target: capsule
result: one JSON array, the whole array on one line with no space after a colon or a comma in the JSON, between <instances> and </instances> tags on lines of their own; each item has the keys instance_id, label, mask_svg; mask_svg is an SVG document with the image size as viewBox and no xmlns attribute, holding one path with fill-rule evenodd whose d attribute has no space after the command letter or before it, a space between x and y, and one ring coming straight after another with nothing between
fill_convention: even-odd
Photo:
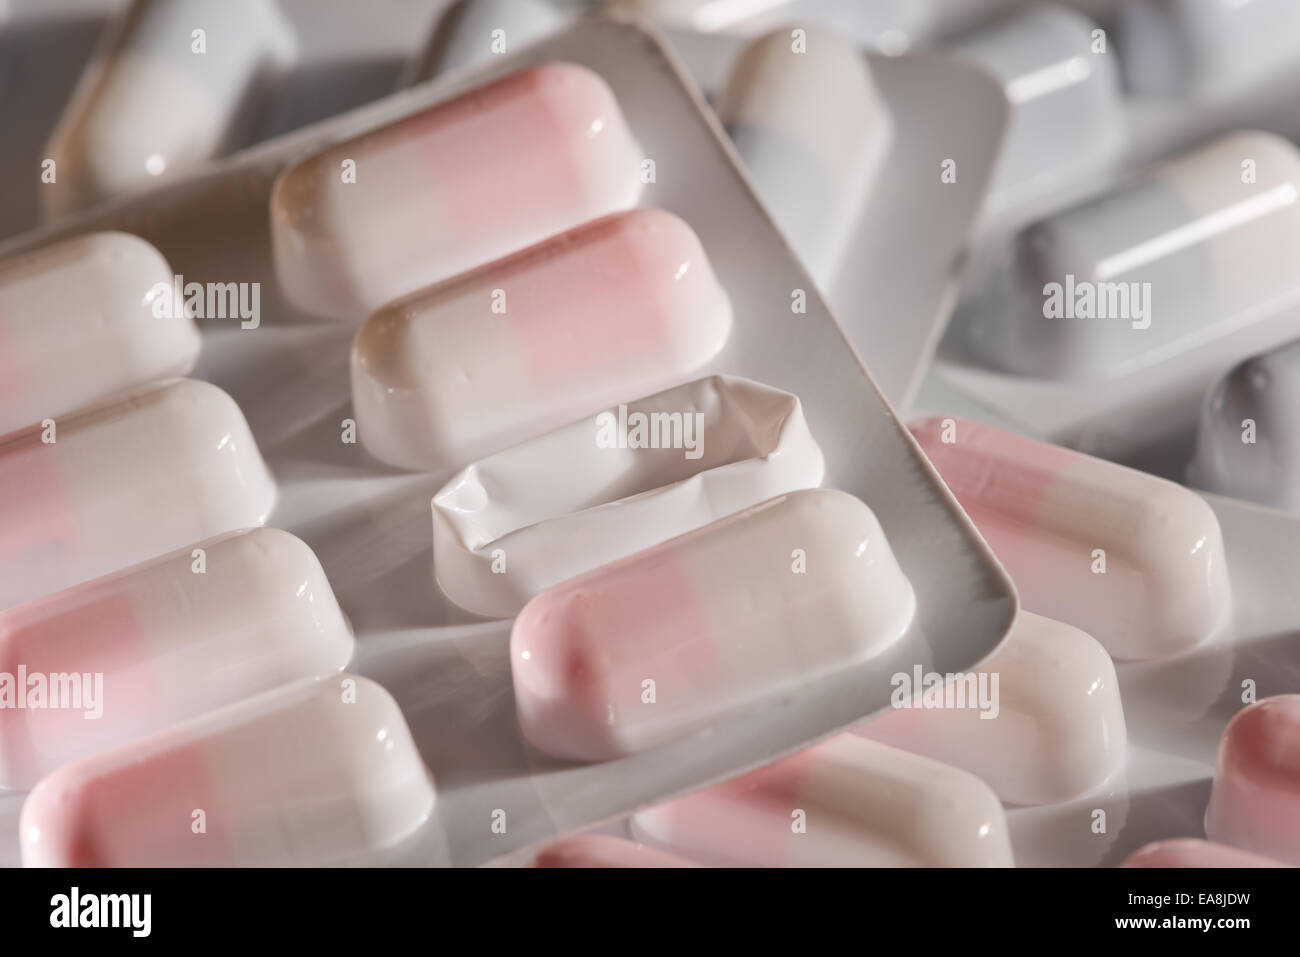
<instances>
[{"instance_id":1,"label":"capsule","mask_svg":"<svg viewBox=\"0 0 1300 957\"><path fill-rule=\"evenodd\" d=\"M789 491L820 485L824 470L822 453L809 432L798 397L753 381L716 375L604 411L476 462L453 477L432 499L435 572L440 589L459 606L484 616L511 617L544 588Z\"/></svg>"},{"instance_id":2,"label":"capsule","mask_svg":"<svg viewBox=\"0 0 1300 957\"><path fill-rule=\"evenodd\" d=\"M990 785L1004 803L1038 805L1068 801L1100 786L1125 764L1126 732L1115 667L1102 645L1077 628L1021 611L1003 645L974 672L936 677L929 682L918 666L916 679L894 683L894 710L857 728L866 737L966 769Z\"/></svg>"},{"instance_id":3,"label":"capsule","mask_svg":"<svg viewBox=\"0 0 1300 957\"><path fill-rule=\"evenodd\" d=\"M367 319L354 341L351 360L353 405L362 442L370 453L390 464L413 469L434 469L461 464L630 397L648 394L680 381L716 355L726 342L731 326L731 307L693 230L676 216L659 210L639 209L607 217L384 307Z\"/></svg>"},{"instance_id":4,"label":"capsule","mask_svg":"<svg viewBox=\"0 0 1300 957\"><path fill-rule=\"evenodd\" d=\"M533 860L532 866L539 868L675 868L696 866L689 861L631 841L607 835L594 834L577 836L556 841L544 848Z\"/></svg>"},{"instance_id":5,"label":"capsule","mask_svg":"<svg viewBox=\"0 0 1300 957\"><path fill-rule=\"evenodd\" d=\"M1130 855L1120 866L1126 868L1273 868L1288 866L1281 862L1232 847L1196 838L1176 838L1149 843Z\"/></svg>"},{"instance_id":6,"label":"capsule","mask_svg":"<svg viewBox=\"0 0 1300 957\"><path fill-rule=\"evenodd\" d=\"M1119 71L1114 53L1103 45L1105 34L1079 12L1058 6L1034 7L997 22L958 42L954 49L1000 80L1011 111L1005 142L993 176L993 194L1019 189L1040 189L1069 169L1099 164L1112 156L1122 145L1123 118Z\"/></svg>"},{"instance_id":7,"label":"capsule","mask_svg":"<svg viewBox=\"0 0 1300 957\"><path fill-rule=\"evenodd\" d=\"M101 56L87 69L42 155L54 159L57 178L41 188L52 214L64 214L149 185L230 150L248 138L255 115L249 109L297 59L297 40L274 0L241 0L215 5L205 0L135 0Z\"/></svg>"},{"instance_id":8,"label":"capsule","mask_svg":"<svg viewBox=\"0 0 1300 957\"><path fill-rule=\"evenodd\" d=\"M512 53L555 31L567 21L566 15L548 0L456 0L441 16L427 46L417 57L406 78L408 83L422 83L440 76L483 64L496 56Z\"/></svg>"},{"instance_id":9,"label":"capsule","mask_svg":"<svg viewBox=\"0 0 1300 957\"><path fill-rule=\"evenodd\" d=\"M1221 736L1213 785L1205 820L1207 838L1293 865L1300 865L1300 694L1286 694L1267 698L1244 708L1230 721Z\"/></svg>"},{"instance_id":10,"label":"capsule","mask_svg":"<svg viewBox=\"0 0 1300 957\"><path fill-rule=\"evenodd\" d=\"M230 530L264 524L275 500L275 487L239 408L225 392L203 381L181 379L156 384L0 438L0 608L8 608Z\"/></svg>"},{"instance_id":11,"label":"capsule","mask_svg":"<svg viewBox=\"0 0 1300 957\"><path fill-rule=\"evenodd\" d=\"M1146 96L1191 97L1237 89L1297 62L1296 36L1300 36L1300 6L1292 0L1254 0L1208 3L1203 0L1128 0L1116 6L1116 39L1121 52L1125 84L1132 92Z\"/></svg>"},{"instance_id":12,"label":"capsule","mask_svg":"<svg viewBox=\"0 0 1300 957\"><path fill-rule=\"evenodd\" d=\"M773 700L875 655L906 632L914 615L915 597L872 511L855 497L836 490L816 489L792 492L550 588L528 603L514 622L510 648L517 712L524 735L533 746L557 758L597 762L638 752L701 729L756 703Z\"/></svg>"},{"instance_id":13,"label":"capsule","mask_svg":"<svg viewBox=\"0 0 1300 957\"><path fill-rule=\"evenodd\" d=\"M384 303L608 213L634 205L641 189L640 154L608 85L596 73L574 64L552 63L533 67L325 150L285 171L274 186L271 204L272 237L278 274L285 291L300 308L326 316L361 318Z\"/></svg>"},{"instance_id":14,"label":"capsule","mask_svg":"<svg viewBox=\"0 0 1300 957\"><path fill-rule=\"evenodd\" d=\"M1211 387L1202 406L1193 459L1188 468L1188 481L1200 488L1294 512L1300 513L1300 399L1300 343L1295 341L1238 364Z\"/></svg>"},{"instance_id":15,"label":"capsule","mask_svg":"<svg viewBox=\"0 0 1300 957\"><path fill-rule=\"evenodd\" d=\"M173 286L173 273L161 254L145 240L125 233L103 232L79 236L0 263L0 435L65 413L151 380L187 374L196 366L201 337L190 316L155 316L152 304L158 285Z\"/></svg>"},{"instance_id":16,"label":"capsule","mask_svg":"<svg viewBox=\"0 0 1300 957\"><path fill-rule=\"evenodd\" d=\"M1003 867L1014 866L1004 812L991 788L965 771L849 734L836 736L816 746L722 784L638 812L631 821L635 838L708 864L728 866L839 867Z\"/></svg>"},{"instance_id":17,"label":"capsule","mask_svg":"<svg viewBox=\"0 0 1300 957\"><path fill-rule=\"evenodd\" d=\"M1280 303L1300 290L1300 152L1290 142L1266 133L1240 131L1165 163L1134 181L1026 228L1015 238L1010 262L990 280L989 299L972 311L963 331L970 353L991 367L1026 376L1082 380L1121 376L1223 340L1276 313ZM1284 329L1275 334L1283 340L1295 334Z\"/></svg>"},{"instance_id":18,"label":"capsule","mask_svg":"<svg viewBox=\"0 0 1300 957\"><path fill-rule=\"evenodd\" d=\"M289 533L268 527L235 532L188 547L126 570L0 612L0 672L30 677L14 686L54 680L46 676L72 675L79 685L72 707L50 699L43 710L0 710L0 788L28 789L57 766L296 679L341 671L351 659L354 641L320 565L310 548Z\"/></svg>"},{"instance_id":19,"label":"capsule","mask_svg":"<svg viewBox=\"0 0 1300 957\"><path fill-rule=\"evenodd\" d=\"M930 419L913 424L911 430L947 484L1012 577L1026 609L1085 630L1118 659L1148 659L1177 654L1227 631L1232 603L1222 535L1215 514L1198 494L1169 481L1077 452L960 419Z\"/></svg>"},{"instance_id":20,"label":"capsule","mask_svg":"<svg viewBox=\"0 0 1300 957\"><path fill-rule=\"evenodd\" d=\"M63 867L160 867L305 866L335 863L394 846L417 830L433 810L434 788L397 704L380 685L354 674L318 680L308 679L253 697L151 736L60 768L31 790L20 815L23 865Z\"/></svg>"},{"instance_id":21,"label":"capsule","mask_svg":"<svg viewBox=\"0 0 1300 957\"><path fill-rule=\"evenodd\" d=\"M757 40L741 54L718 105L718 112L771 215L820 285L831 280L856 226L863 206L886 159L893 137L893 120L877 89L862 49L828 32L805 30L806 48L793 49L788 29L780 29Z\"/></svg>"}]
</instances>

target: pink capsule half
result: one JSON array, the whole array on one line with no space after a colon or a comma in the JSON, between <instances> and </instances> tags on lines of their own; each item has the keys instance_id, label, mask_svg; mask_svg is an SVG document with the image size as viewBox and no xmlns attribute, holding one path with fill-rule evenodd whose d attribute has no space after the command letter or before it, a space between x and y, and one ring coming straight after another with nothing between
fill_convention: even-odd
<instances>
[{"instance_id":1,"label":"pink capsule half","mask_svg":"<svg viewBox=\"0 0 1300 957\"><path fill-rule=\"evenodd\" d=\"M1220 740L1215 777L1205 821L1207 836L1212 840L1300 866L1300 693L1266 698L1241 710L1227 725Z\"/></svg>"}]
</instances>

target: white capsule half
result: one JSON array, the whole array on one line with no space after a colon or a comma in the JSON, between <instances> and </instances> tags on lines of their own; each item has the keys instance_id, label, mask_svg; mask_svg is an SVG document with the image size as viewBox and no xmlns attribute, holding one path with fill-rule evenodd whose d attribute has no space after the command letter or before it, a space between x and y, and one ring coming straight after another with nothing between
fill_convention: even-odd
<instances>
[{"instance_id":1,"label":"white capsule half","mask_svg":"<svg viewBox=\"0 0 1300 957\"><path fill-rule=\"evenodd\" d=\"M218 387L197 380L179 379L153 385L0 438L0 608L16 605L230 530L264 524L275 501L275 486L237 404Z\"/></svg>"},{"instance_id":2,"label":"white capsule half","mask_svg":"<svg viewBox=\"0 0 1300 957\"><path fill-rule=\"evenodd\" d=\"M0 435L57 416L153 379L189 374L197 360L201 339L192 319L185 315L156 315L153 304L159 287L171 288L175 277L161 254L145 240L125 233L102 232L79 236L0 263Z\"/></svg>"},{"instance_id":3,"label":"white capsule half","mask_svg":"<svg viewBox=\"0 0 1300 957\"><path fill-rule=\"evenodd\" d=\"M479 461L454 476L432 499L435 572L442 591L460 606L483 616L510 617L542 589L783 493L820 485L824 470L823 455L809 431L797 396L748 380L717 375L607 410Z\"/></svg>"},{"instance_id":4,"label":"white capsule half","mask_svg":"<svg viewBox=\"0 0 1300 957\"><path fill-rule=\"evenodd\" d=\"M1100 786L1124 765L1127 752L1126 729L1114 664L1103 647L1089 635L1072 627L1022 610L1003 645L976 670L927 683L921 668L895 680L892 711L857 728L866 737L966 769L990 785L1004 803L1039 805L1071 800Z\"/></svg>"},{"instance_id":5,"label":"white capsule half","mask_svg":"<svg viewBox=\"0 0 1300 957\"><path fill-rule=\"evenodd\" d=\"M757 40L742 53L718 102L718 114L736 146L759 193L776 222L819 284L829 282L857 225L862 208L887 157L893 138L893 119L878 92L862 49L829 32L805 30L804 45L794 46L789 31L781 29Z\"/></svg>"},{"instance_id":6,"label":"white capsule half","mask_svg":"<svg viewBox=\"0 0 1300 957\"><path fill-rule=\"evenodd\" d=\"M342 671L352 658L353 639L318 560L309 547L291 534L270 527L235 532L199 543L126 570L0 612L0 669L15 678L15 694L28 699L31 686L45 685L44 705L0 711L0 787L26 789L58 766L297 679ZM58 676L67 675L74 684L65 690ZM60 700L64 690L74 701Z\"/></svg>"},{"instance_id":7,"label":"white capsule half","mask_svg":"<svg viewBox=\"0 0 1300 957\"><path fill-rule=\"evenodd\" d=\"M290 684L116 749L64 766L36 786L23 805L20 825L23 865L65 867L307 866L334 863L397 845L425 822L434 805L433 781L420 757L398 705L383 687L355 674Z\"/></svg>"},{"instance_id":8,"label":"white capsule half","mask_svg":"<svg viewBox=\"0 0 1300 957\"><path fill-rule=\"evenodd\" d=\"M732 866L848 867L1002 867L1014 865L1004 812L991 788L965 771L849 734L836 736L821 744L730 781L636 813L631 822L635 838L705 863Z\"/></svg>"},{"instance_id":9,"label":"white capsule half","mask_svg":"<svg viewBox=\"0 0 1300 957\"><path fill-rule=\"evenodd\" d=\"M41 189L51 213L62 214L147 186L224 152L246 135L253 103L296 58L298 41L275 0L230 0L216 5L204 0L136 0L101 53L87 69L43 153L56 162L57 180Z\"/></svg>"}]
</instances>

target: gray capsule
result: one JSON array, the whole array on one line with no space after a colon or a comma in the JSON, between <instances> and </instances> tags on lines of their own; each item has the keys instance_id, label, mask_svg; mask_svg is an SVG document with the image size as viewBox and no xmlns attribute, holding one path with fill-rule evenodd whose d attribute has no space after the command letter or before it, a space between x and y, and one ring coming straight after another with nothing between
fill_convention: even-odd
<instances>
[{"instance_id":1,"label":"gray capsule","mask_svg":"<svg viewBox=\"0 0 1300 957\"><path fill-rule=\"evenodd\" d=\"M1300 340L1243 361L1215 383L1209 391L1202 410L1194 456L1188 470L1188 480L1200 488L1300 513Z\"/></svg>"},{"instance_id":2,"label":"gray capsule","mask_svg":"<svg viewBox=\"0 0 1300 957\"><path fill-rule=\"evenodd\" d=\"M1130 374L1208 346L1280 312L1300 291L1300 155L1293 144L1269 133L1237 132L1160 165L1131 183L1026 228L1015 239L1009 260L991 277L989 288L958 317L967 350L987 366L1026 376L1060 379L1101 379ZM1296 335L1293 325L1273 342Z\"/></svg>"},{"instance_id":3,"label":"gray capsule","mask_svg":"<svg viewBox=\"0 0 1300 957\"><path fill-rule=\"evenodd\" d=\"M1154 96L1178 96L1195 95L1251 82L1285 66L1300 63L1300 3L1290 0L1128 0L1118 5L1116 29L1125 85L1134 92Z\"/></svg>"}]
</instances>

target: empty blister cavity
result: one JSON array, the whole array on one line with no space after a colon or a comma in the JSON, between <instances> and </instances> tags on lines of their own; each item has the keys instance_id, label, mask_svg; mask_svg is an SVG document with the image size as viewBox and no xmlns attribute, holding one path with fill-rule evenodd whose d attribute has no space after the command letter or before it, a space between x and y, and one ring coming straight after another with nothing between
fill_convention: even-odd
<instances>
[{"instance_id":1,"label":"empty blister cavity","mask_svg":"<svg viewBox=\"0 0 1300 957\"><path fill-rule=\"evenodd\" d=\"M1014 580L1025 609L1082 628L1118 659L1147 659L1177 654L1229 630L1232 605L1223 539L1215 513L1199 495L1175 483L1104 460L972 422L948 418L913 422L911 429L931 461Z\"/></svg>"},{"instance_id":2,"label":"empty blister cavity","mask_svg":"<svg viewBox=\"0 0 1300 957\"><path fill-rule=\"evenodd\" d=\"M861 501L842 491L817 489L791 492L545 590L523 608L513 626L510 653L518 717L526 739L541 751L569 760L600 761L638 752L702 729L747 707L776 700L836 671L865 661L903 636L912 621L917 601L872 511Z\"/></svg>"},{"instance_id":3,"label":"empty blister cavity","mask_svg":"<svg viewBox=\"0 0 1300 957\"><path fill-rule=\"evenodd\" d=\"M1026 806L1068 801L1100 786L1125 764L1126 732L1115 667L1105 649L1090 636L1073 627L1022 611L1003 645L974 672L935 677L930 685L918 667L918 678L895 684L894 710L859 727L858 732L870 738L968 770L990 785L1003 801Z\"/></svg>"},{"instance_id":4,"label":"empty blister cavity","mask_svg":"<svg viewBox=\"0 0 1300 957\"><path fill-rule=\"evenodd\" d=\"M610 409L499 453L463 469L432 500L435 570L441 590L462 608L499 618L514 615L532 596L552 585L791 490L819 486L825 469L822 454L809 431L797 396L748 380L717 375Z\"/></svg>"},{"instance_id":5,"label":"empty blister cavity","mask_svg":"<svg viewBox=\"0 0 1300 957\"><path fill-rule=\"evenodd\" d=\"M567 21L566 15L549 0L456 0L440 18L427 46L416 58L406 77L406 83L421 83L448 73L481 65L495 57L511 53L556 30Z\"/></svg>"},{"instance_id":6,"label":"empty blister cavity","mask_svg":"<svg viewBox=\"0 0 1300 957\"><path fill-rule=\"evenodd\" d=\"M827 283L834 272L893 141L893 120L876 87L866 58L858 47L824 31L805 30L799 41L793 41L788 30L779 30L757 40L741 54L718 104L718 117L723 121L759 193L776 222L819 284Z\"/></svg>"},{"instance_id":7,"label":"empty blister cavity","mask_svg":"<svg viewBox=\"0 0 1300 957\"><path fill-rule=\"evenodd\" d=\"M1012 112L1003 150L994 174L992 193L1031 186L1077 167L1103 162L1121 148L1124 125L1121 110L1119 70L1100 30L1078 12L1057 6L1041 6L1016 14L958 42L956 50L984 68L1001 82Z\"/></svg>"},{"instance_id":8,"label":"empty blister cavity","mask_svg":"<svg viewBox=\"0 0 1300 957\"><path fill-rule=\"evenodd\" d=\"M693 230L675 215L654 209L637 209L608 216L393 303L374 313L361 328L352 347L352 394L361 442L371 454L393 465L422 470L459 465L632 396L648 394L684 379L722 350L731 329L732 309Z\"/></svg>"},{"instance_id":9,"label":"empty blister cavity","mask_svg":"<svg viewBox=\"0 0 1300 957\"><path fill-rule=\"evenodd\" d=\"M694 866L692 862L634 842L607 835L593 834L572 837L553 842L538 853L531 863L538 868L666 868Z\"/></svg>"},{"instance_id":10,"label":"empty blister cavity","mask_svg":"<svg viewBox=\"0 0 1300 957\"><path fill-rule=\"evenodd\" d=\"M1209 839L1295 865L1300 865L1300 694L1288 694L1267 698L1244 708L1229 722L1221 737L1210 802L1205 817L1205 831Z\"/></svg>"},{"instance_id":11,"label":"empty blister cavity","mask_svg":"<svg viewBox=\"0 0 1300 957\"><path fill-rule=\"evenodd\" d=\"M288 296L302 309L328 316L360 318L384 303L602 215L634 205L641 189L640 154L609 85L593 71L573 64L551 63L535 66L329 148L285 171L275 185L271 201L272 236L278 276Z\"/></svg>"},{"instance_id":12,"label":"empty blister cavity","mask_svg":"<svg viewBox=\"0 0 1300 957\"><path fill-rule=\"evenodd\" d=\"M1284 863L1230 846L1195 838L1175 838L1148 843L1132 854L1119 866L1127 868L1226 868L1285 867Z\"/></svg>"},{"instance_id":13,"label":"empty blister cavity","mask_svg":"<svg viewBox=\"0 0 1300 957\"><path fill-rule=\"evenodd\" d=\"M248 134L249 110L296 58L297 41L274 0L235 0L217 5L203 0L136 0L104 51L90 64L43 154L54 161L57 179L42 189L54 214L75 210L128 191L139 190L162 178L220 154Z\"/></svg>"},{"instance_id":14,"label":"empty blister cavity","mask_svg":"<svg viewBox=\"0 0 1300 957\"><path fill-rule=\"evenodd\" d=\"M993 790L968 772L850 734L836 736L821 744L727 782L638 812L632 819L632 832L638 839L709 864L734 866L853 867L997 867L1014 865L1004 812Z\"/></svg>"},{"instance_id":15,"label":"empty blister cavity","mask_svg":"<svg viewBox=\"0 0 1300 957\"><path fill-rule=\"evenodd\" d=\"M173 272L159 252L143 239L123 233L102 232L76 237L0 263L0 434L55 417L153 379L187 374L194 368L200 350L200 336L191 317L154 311L160 285L172 289Z\"/></svg>"},{"instance_id":16,"label":"empty blister cavity","mask_svg":"<svg viewBox=\"0 0 1300 957\"><path fill-rule=\"evenodd\" d=\"M1125 85L1136 94L1171 97L1206 94L1237 88L1297 62L1300 52L1295 39L1300 36L1300 4L1287 0L1126 0L1116 5L1116 38L1121 54Z\"/></svg>"},{"instance_id":17,"label":"empty blister cavity","mask_svg":"<svg viewBox=\"0 0 1300 957\"><path fill-rule=\"evenodd\" d=\"M275 499L275 486L240 409L225 392L206 382L181 378L153 385L0 438L0 608L9 607L128 566L227 531L265 523Z\"/></svg>"},{"instance_id":18,"label":"empty blister cavity","mask_svg":"<svg viewBox=\"0 0 1300 957\"><path fill-rule=\"evenodd\" d=\"M988 366L1028 376L1079 379L1116 377L1210 344L1295 304L1300 295L1300 157L1293 144L1267 133L1239 132L1160 165L1136 181L1026 228L1015 239L1010 259L992 279L989 294L973 307L964 331L970 351Z\"/></svg>"},{"instance_id":19,"label":"empty blister cavity","mask_svg":"<svg viewBox=\"0 0 1300 957\"><path fill-rule=\"evenodd\" d=\"M351 659L354 640L312 549L287 532L259 527L204 541L136 567L0 612L0 672L14 681L8 710L0 710L0 787L26 789L60 765L293 680L343 670Z\"/></svg>"},{"instance_id":20,"label":"empty blister cavity","mask_svg":"<svg viewBox=\"0 0 1300 957\"><path fill-rule=\"evenodd\" d=\"M254 697L154 735L63 767L36 785L23 807L19 826L25 866L175 867L180 866L306 866L339 862L396 845L421 826L434 806L434 787L396 702L379 684L354 674L318 680L308 679Z\"/></svg>"},{"instance_id":21,"label":"empty blister cavity","mask_svg":"<svg viewBox=\"0 0 1300 957\"><path fill-rule=\"evenodd\" d=\"M1199 488L1300 513L1300 376L1300 342L1293 342L1239 364L1211 386L1202 409L1193 459L1189 467L1188 480Z\"/></svg>"}]
</instances>

